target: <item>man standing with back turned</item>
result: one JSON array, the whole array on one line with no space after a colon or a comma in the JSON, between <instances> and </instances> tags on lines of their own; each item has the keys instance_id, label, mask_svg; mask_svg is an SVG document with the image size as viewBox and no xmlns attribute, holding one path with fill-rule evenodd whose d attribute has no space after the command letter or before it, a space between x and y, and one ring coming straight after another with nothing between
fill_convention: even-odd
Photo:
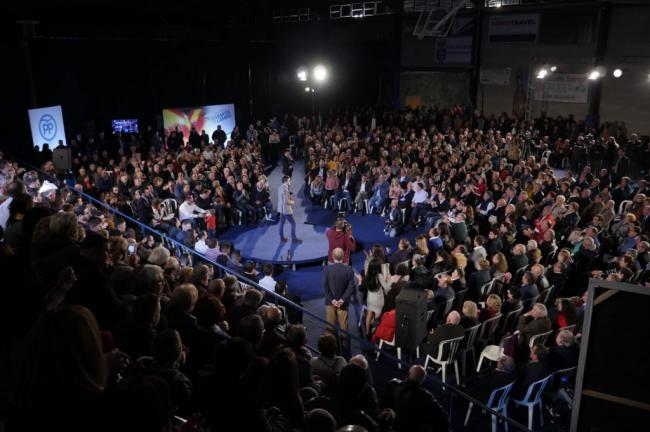
<instances>
[{"instance_id":1,"label":"man standing with back turned","mask_svg":"<svg viewBox=\"0 0 650 432\"><path fill-rule=\"evenodd\" d=\"M301 243L303 241L296 236L296 224L293 215L293 207L294 201L289 188L291 183L291 178L286 175L282 177L282 183L278 190L278 210L280 214L279 225L279 232L281 241L285 242L289 240L284 236L284 227L285 221L288 221L291 227L292 242Z\"/></svg>"},{"instance_id":2,"label":"man standing with back turned","mask_svg":"<svg viewBox=\"0 0 650 432\"><path fill-rule=\"evenodd\" d=\"M355 281L353 268L344 264L343 265L344 253L341 248L335 248L332 253L334 263L324 267L323 274L323 281L325 294L326 308L326 319L331 325L338 324L343 330L348 331L348 307L355 293ZM329 331L334 331L330 327Z\"/></svg>"}]
</instances>

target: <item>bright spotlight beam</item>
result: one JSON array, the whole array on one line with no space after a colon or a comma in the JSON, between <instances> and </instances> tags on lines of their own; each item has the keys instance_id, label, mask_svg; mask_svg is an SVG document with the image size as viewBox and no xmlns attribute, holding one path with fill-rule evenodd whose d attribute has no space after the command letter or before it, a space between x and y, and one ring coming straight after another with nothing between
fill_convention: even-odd
<instances>
[{"instance_id":1,"label":"bright spotlight beam","mask_svg":"<svg viewBox=\"0 0 650 432\"><path fill-rule=\"evenodd\" d=\"M319 82L320 82L324 81L327 77L327 70L324 66L320 65L316 65L318 66L314 67L313 74L315 80Z\"/></svg>"},{"instance_id":2,"label":"bright spotlight beam","mask_svg":"<svg viewBox=\"0 0 650 432\"><path fill-rule=\"evenodd\" d=\"M307 81L308 77L308 72L306 68L305 68L302 67L297 70L297 76L300 82L301 81Z\"/></svg>"}]
</instances>

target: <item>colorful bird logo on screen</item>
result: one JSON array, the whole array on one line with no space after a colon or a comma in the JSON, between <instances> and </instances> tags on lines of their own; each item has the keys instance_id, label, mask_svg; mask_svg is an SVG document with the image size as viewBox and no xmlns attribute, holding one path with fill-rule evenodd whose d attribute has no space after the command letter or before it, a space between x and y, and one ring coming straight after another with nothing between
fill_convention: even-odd
<instances>
[{"instance_id":1,"label":"colorful bird logo on screen","mask_svg":"<svg viewBox=\"0 0 650 432\"><path fill-rule=\"evenodd\" d=\"M190 131L192 127L199 132L204 128L206 119L205 118L205 110L202 106L197 108L189 108L167 109L163 109L163 115L164 131L166 135L177 129L182 133L185 140L189 138Z\"/></svg>"}]
</instances>

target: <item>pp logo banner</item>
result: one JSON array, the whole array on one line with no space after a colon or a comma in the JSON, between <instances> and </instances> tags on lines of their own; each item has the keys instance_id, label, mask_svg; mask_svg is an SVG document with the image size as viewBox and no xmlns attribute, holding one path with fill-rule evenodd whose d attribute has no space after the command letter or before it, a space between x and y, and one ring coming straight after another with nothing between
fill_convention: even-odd
<instances>
[{"instance_id":1,"label":"pp logo banner","mask_svg":"<svg viewBox=\"0 0 650 432\"><path fill-rule=\"evenodd\" d=\"M44 114L39 121L39 132L41 136L45 141L49 141L53 140L56 136L57 128L57 124L55 119L49 114Z\"/></svg>"},{"instance_id":2,"label":"pp logo banner","mask_svg":"<svg viewBox=\"0 0 650 432\"><path fill-rule=\"evenodd\" d=\"M62 112L61 106L48 107L29 110L28 112L30 123L33 145L40 150L44 144L48 144L50 148L54 148L58 146L61 141L65 147L67 144L65 134Z\"/></svg>"}]
</instances>

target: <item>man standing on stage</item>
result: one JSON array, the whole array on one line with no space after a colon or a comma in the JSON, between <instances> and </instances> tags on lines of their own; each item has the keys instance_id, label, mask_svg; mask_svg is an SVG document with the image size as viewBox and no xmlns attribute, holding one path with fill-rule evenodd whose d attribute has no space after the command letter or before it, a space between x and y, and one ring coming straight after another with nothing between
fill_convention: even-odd
<instances>
[{"instance_id":1,"label":"man standing on stage","mask_svg":"<svg viewBox=\"0 0 650 432\"><path fill-rule=\"evenodd\" d=\"M278 210L280 214L279 225L279 231L281 242L287 242L288 240L284 235L284 227L285 221L288 221L291 227L291 231L292 241L296 243L302 243L302 240L296 236L296 224L293 215L293 207L294 202L292 194L289 188L291 183L291 178L285 175L282 179L282 184L279 188L278 193Z\"/></svg>"}]
</instances>

